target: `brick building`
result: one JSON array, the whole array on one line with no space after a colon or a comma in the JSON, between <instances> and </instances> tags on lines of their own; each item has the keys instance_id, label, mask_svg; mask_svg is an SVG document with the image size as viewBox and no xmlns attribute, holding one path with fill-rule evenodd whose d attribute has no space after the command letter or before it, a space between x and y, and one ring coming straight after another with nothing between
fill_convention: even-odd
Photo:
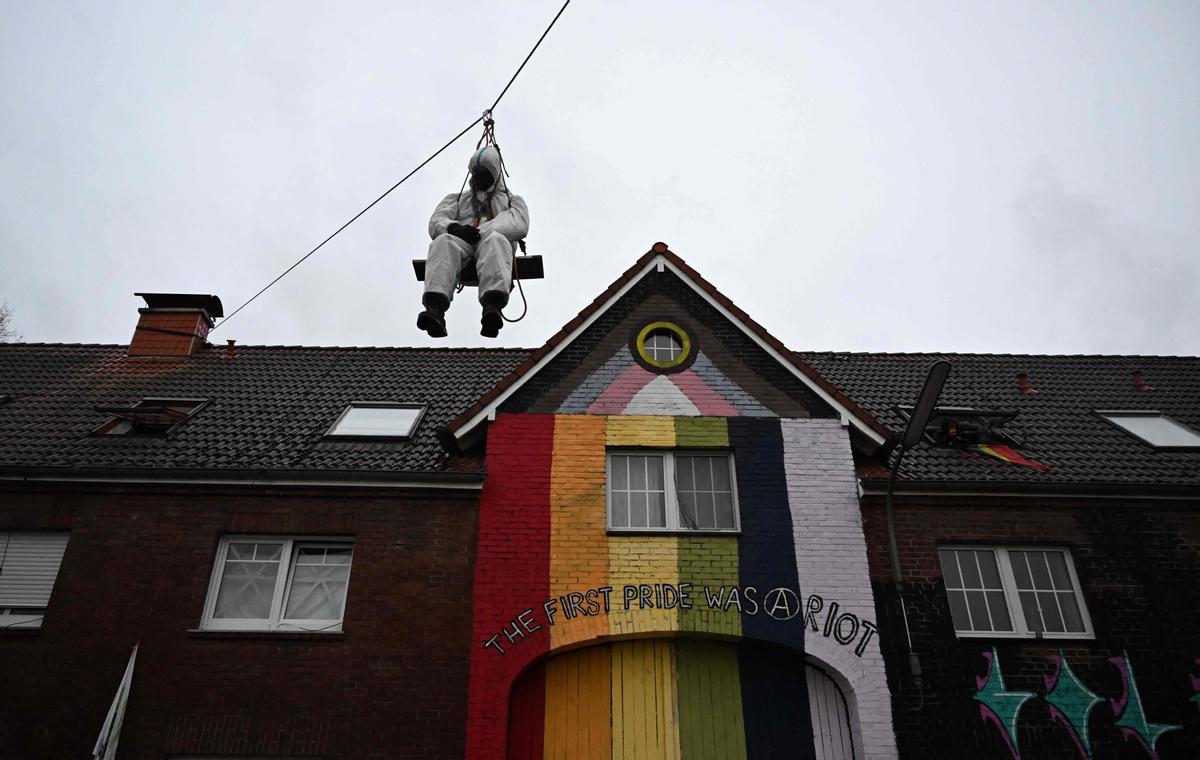
<instances>
[{"instance_id":1,"label":"brick building","mask_svg":"<svg viewBox=\"0 0 1200 760\"><path fill-rule=\"evenodd\" d=\"M892 442L934 356L796 354L784 346L659 243L537 351L209 346L204 337L222 307L214 297L149 294L130 346L0 345L0 670L13 685L0 699L0 758L85 757L95 740L135 644L138 650L118 758L585 758L1192 757L1200 735L1196 597L1200 461L1186 430L1200 429L1200 361L1192 359L955 356L939 428L903 461L894 507L903 595L892 581L883 500Z\"/></svg>"}]
</instances>

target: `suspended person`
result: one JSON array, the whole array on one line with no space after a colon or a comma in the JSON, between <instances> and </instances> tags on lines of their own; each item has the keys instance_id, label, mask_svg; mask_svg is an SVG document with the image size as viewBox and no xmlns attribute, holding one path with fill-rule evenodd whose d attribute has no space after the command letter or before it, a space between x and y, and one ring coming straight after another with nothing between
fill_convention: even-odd
<instances>
[{"instance_id":1,"label":"suspended person","mask_svg":"<svg viewBox=\"0 0 1200 760\"><path fill-rule=\"evenodd\" d=\"M418 317L417 326L436 339L447 336L445 316L462 270L474 260L478 278L478 298L482 307L481 336L496 337L503 325L502 310L507 303L512 286L512 262L517 242L526 236L529 223L528 209L522 198L509 192L504 180L499 150L493 145L488 145L474 153L469 162L469 190L449 195L438 204L429 222L430 245L426 265L425 286L422 302L425 308Z\"/></svg>"}]
</instances>

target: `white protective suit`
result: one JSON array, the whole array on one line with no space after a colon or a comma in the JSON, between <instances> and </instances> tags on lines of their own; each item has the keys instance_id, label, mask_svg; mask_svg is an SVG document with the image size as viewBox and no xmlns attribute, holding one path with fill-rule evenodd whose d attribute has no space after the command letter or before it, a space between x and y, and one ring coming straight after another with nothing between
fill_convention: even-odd
<instances>
[{"instance_id":1,"label":"white protective suit","mask_svg":"<svg viewBox=\"0 0 1200 760\"><path fill-rule=\"evenodd\" d=\"M512 259L518 241L527 235L529 223L528 209L522 197L509 193L503 175L499 151L493 146L485 146L471 157L468 168L473 172L479 164L489 170L496 182L486 191L467 190L446 196L437 206L429 222L430 245L426 265L425 293L436 292L452 300L460 271L474 259L479 281L478 298L482 303L486 295L494 293L500 304L506 304L511 289ZM475 246L446 232L447 226L455 222L467 225L476 223L481 237Z\"/></svg>"}]
</instances>

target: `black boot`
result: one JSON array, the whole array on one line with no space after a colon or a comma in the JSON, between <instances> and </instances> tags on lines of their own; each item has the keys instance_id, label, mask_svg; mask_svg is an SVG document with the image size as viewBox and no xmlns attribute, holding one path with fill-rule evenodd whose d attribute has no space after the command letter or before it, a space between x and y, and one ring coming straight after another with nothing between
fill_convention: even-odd
<instances>
[{"instance_id":1,"label":"black boot","mask_svg":"<svg viewBox=\"0 0 1200 760\"><path fill-rule=\"evenodd\" d=\"M427 333L431 338L444 338L448 334L445 322L445 313L449 306L449 300L441 294L432 292L424 294L422 301L426 309L419 314L417 321L417 327Z\"/></svg>"},{"instance_id":2,"label":"black boot","mask_svg":"<svg viewBox=\"0 0 1200 760\"><path fill-rule=\"evenodd\" d=\"M483 294L480 300L483 308L481 319L481 329L480 334L485 337L496 338L504 323L502 311L507 299L504 293L490 292Z\"/></svg>"}]
</instances>

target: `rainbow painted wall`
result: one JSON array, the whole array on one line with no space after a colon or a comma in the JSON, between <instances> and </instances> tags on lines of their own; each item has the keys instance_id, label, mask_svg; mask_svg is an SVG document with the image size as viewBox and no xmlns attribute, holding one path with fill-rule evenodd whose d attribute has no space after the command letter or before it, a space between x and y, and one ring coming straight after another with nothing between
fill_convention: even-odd
<instances>
[{"instance_id":1,"label":"rainbow painted wall","mask_svg":"<svg viewBox=\"0 0 1200 760\"><path fill-rule=\"evenodd\" d=\"M846 474L838 506L862 542L846 433L835 420L782 420L771 417L684 417L523 414L499 416L488 428L488 475L481 500L475 583L467 758L491 758L510 757L674 757L777 758L778 729L765 730L781 704L801 720L808 715L802 675L747 649L747 642L761 642L799 654L791 662L803 664L805 651L845 681L857 700L873 710L870 722L856 727L856 739L868 757L894 757L887 692L873 626L863 547L861 569L853 555L844 559L862 578L857 590L839 569L816 570L804 536L822 530L809 515L829 483L803 475L822 456ZM741 524L739 536L611 535L606 531L605 460L608 447L672 449L728 449L734 454ZM584 753L553 750L564 724L559 709L609 728ZM626 710L611 684L624 684L630 672L662 681L655 693L672 703ZM710 746L694 741L695 721L719 715L734 721L709 752L681 748ZM711 608L703 588L710 590L755 587L758 599ZM669 727L641 717L643 738L628 744L622 716L678 716ZM702 683L726 684L720 705L709 697L702 715L689 705ZM772 589L791 589L782 613L766 614L763 597ZM692 608L673 605L664 588L690 588ZM643 596L625 609L624 587L654 588L647 605ZM842 451L829 452L823 441L840 436ZM580 696L581 674L588 674L589 698ZM609 588L607 611L599 595L585 592ZM822 609L799 609L812 603L818 593ZM652 732L658 749L646 749ZM809 731L793 721L789 730Z\"/></svg>"}]
</instances>

